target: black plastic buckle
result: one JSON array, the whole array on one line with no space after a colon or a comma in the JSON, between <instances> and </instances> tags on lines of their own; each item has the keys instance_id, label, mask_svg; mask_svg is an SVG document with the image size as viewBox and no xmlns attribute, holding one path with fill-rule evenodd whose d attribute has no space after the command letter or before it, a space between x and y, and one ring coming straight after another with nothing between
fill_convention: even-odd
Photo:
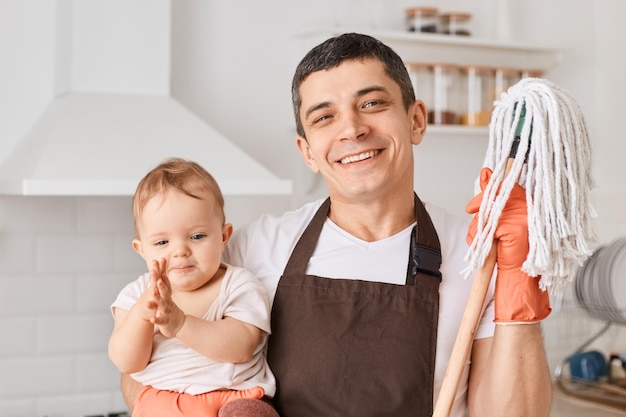
<instances>
[{"instance_id":1,"label":"black plastic buckle","mask_svg":"<svg viewBox=\"0 0 626 417\"><path fill-rule=\"evenodd\" d=\"M417 275L417 272L424 273L436 277L441 283L442 277L440 270L440 266L442 262L442 257L440 251L428 247L417 245L414 253L412 257L413 263L413 275Z\"/></svg>"}]
</instances>

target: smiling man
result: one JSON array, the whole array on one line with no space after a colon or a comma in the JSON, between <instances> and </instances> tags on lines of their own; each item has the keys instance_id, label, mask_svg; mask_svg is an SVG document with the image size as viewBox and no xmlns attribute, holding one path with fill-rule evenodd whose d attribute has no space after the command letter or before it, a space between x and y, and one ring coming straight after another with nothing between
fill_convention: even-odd
<instances>
[{"instance_id":1,"label":"smiling man","mask_svg":"<svg viewBox=\"0 0 626 417\"><path fill-rule=\"evenodd\" d=\"M416 98L402 59L386 45L366 35L346 34L327 40L310 51L298 65L293 81L292 93L297 132L296 143L306 165L325 179L329 196L279 217L265 216L235 233L224 253L227 262L249 268L262 281L273 301L268 361L278 381L274 404L282 417L360 416L430 417L441 386L472 283L463 277L469 219L454 217L438 207L422 203L414 191L413 147L421 142L426 131L426 106ZM471 361L466 364L451 413L453 417L472 416L542 417L550 414L550 380L539 321L500 325L494 323L493 290L489 293L473 344ZM436 171L423 181L436 181Z\"/></svg>"},{"instance_id":2,"label":"smiling man","mask_svg":"<svg viewBox=\"0 0 626 417\"><path fill-rule=\"evenodd\" d=\"M414 146L420 144L426 131L426 106L416 98L404 63L394 51L374 38L359 34L345 34L326 41L312 49L297 66L291 89L298 136L296 142L305 163L325 180L330 197L279 217L266 216L234 236L226 251L227 260L254 270L274 297L268 359L279 383L275 403L282 417L355 416L431 416L462 317L472 282L462 277L469 219L459 219L434 206L422 203L414 192ZM492 290L489 295L472 350L471 363L467 364L450 415L460 417L469 409L470 416L548 416L550 405L550 379L539 322L495 325ZM436 181L436 172L424 181Z\"/></svg>"}]
</instances>

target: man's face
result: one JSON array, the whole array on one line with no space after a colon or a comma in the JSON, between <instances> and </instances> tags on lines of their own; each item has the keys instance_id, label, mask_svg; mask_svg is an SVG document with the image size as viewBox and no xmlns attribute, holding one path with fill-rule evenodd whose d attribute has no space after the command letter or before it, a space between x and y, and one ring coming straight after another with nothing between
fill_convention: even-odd
<instances>
[{"instance_id":1,"label":"man's face","mask_svg":"<svg viewBox=\"0 0 626 417\"><path fill-rule=\"evenodd\" d=\"M406 111L403 105L400 87L386 74L382 62L371 59L366 61L356 60L346 61L337 67L311 74L301 83L300 92L303 101L299 113L307 139L297 137L298 147L307 165L315 172L321 173L325 178L330 195L334 198L349 201L366 198L381 198L409 187L413 190L413 154L412 146L420 143L426 126L425 107L421 101L417 101Z\"/></svg>"}]
</instances>

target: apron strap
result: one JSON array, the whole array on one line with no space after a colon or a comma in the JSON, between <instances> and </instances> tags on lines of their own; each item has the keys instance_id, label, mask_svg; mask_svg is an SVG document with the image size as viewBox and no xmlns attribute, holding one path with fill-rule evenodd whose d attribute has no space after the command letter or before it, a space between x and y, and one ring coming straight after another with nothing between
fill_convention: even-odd
<instances>
[{"instance_id":1,"label":"apron strap","mask_svg":"<svg viewBox=\"0 0 626 417\"><path fill-rule=\"evenodd\" d=\"M435 277L440 283L442 278L439 270L442 260L439 239L430 217L423 204L414 192L415 217L418 225L412 230L406 281L406 285L414 285L416 276L423 273L429 277ZM324 223L328 215L331 203L328 197L318 210L298 241L284 271L284 275L306 275L306 269L308 262L314 251Z\"/></svg>"},{"instance_id":2,"label":"apron strap","mask_svg":"<svg viewBox=\"0 0 626 417\"><path fill-rule=\"evenodd\" d=\"M442 262L442 258L439 239L431 219L423 204L414 192L415 216L416 214L417 224L412 231L406 282L407 285L414 285L416 276L419 274L425 274L436 278L440 283L442 279L440 268Z\"/></svg>"},{"instance_id":3,"label":"apron strap","mask_svg":"<svg viewBox=\"0 0 626 417\"><path fill-rule=\"evenodd\" d=\"M328 197L320 207L311 221L299 239L284 270L283 275L290 276L302 276L306 275L306 269L308 262L314 251L320 234L330 209L330 197Z\"/></svg>"}]
</instances>

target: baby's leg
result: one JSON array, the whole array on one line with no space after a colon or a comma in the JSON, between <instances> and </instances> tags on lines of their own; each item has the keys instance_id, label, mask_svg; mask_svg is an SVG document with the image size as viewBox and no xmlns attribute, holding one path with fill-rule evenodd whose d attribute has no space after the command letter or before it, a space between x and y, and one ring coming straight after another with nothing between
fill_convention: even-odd
<instances>
[{"instance_id":1,"label":"baby's leg","mask_svg":"<svg viewBox=\"0 0 626 417\"><path fill-rule=\"evenodd\" d=\"M229 416L277 417L279 414L266 414L268 409L274 411L270 405L260 400L265 395L262 387L255 387L245 390L218 390L196 395L160 390L149 386L143 388L137 397L133 411L133 417L191 417L200 415L206 417L222 417L221 409L230 402L245 401L253 401L261 403L257 405L246 403L234 409L238 412L246 412L249 414L234 414Z\"/></svg>"},{"instance_id":2,"label":"baby's leg","mask_svg":"<svg viewBox=\"0 0 626 417\"><path fill-rule=\"evenodd\" d=\"M220 408L218 413L218 417L279 417L279 416L275 409L267 402L262 400L247 398L243 398L230 401Z\"/></svg>"}]
</instances>

